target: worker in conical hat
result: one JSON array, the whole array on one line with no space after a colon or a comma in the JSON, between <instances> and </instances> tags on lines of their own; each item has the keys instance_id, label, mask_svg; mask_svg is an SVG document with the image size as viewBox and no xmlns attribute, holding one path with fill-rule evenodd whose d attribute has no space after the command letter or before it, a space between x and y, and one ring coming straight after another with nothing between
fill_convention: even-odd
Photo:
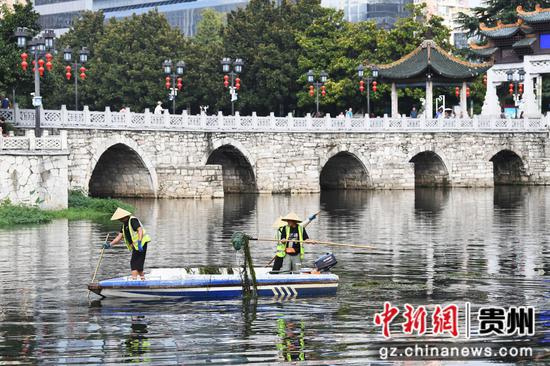
<instances>
[{"instance_id":1,"label":"worker in conical hat","mask_svg":"<svg viewBox=\"0 0 550 366\"><path fill-rule=\"evenodd\" d=\"M143 281L144 279L144 264L147 248L147 244L151 242L151 238L148 234L138 218L134 217L131 212L118 207L111 218L111 221L120 221L122 225L120 232L110 243L105 243L103 248L107 249L123 240L127 247L132 253L130 265L132 279L137 279L138 274Z\"/></svg>"},{"instance_id":2,"label":"worker in conical hat","mask_svg":"<svg viewBox=\"0 0 550 366\"><path fill-rule=\"evenodd\" d=\"M280 237L282 245L282 250L284 248L283 262L281 272L296 272L300 270L302 262L304 258L304 246L303 242L309 239L308 235L304 227L300 224L302 221L295 212L291 212L280 219L287 224L281 228L281 235Z\"/></svg>"}]
</instances>

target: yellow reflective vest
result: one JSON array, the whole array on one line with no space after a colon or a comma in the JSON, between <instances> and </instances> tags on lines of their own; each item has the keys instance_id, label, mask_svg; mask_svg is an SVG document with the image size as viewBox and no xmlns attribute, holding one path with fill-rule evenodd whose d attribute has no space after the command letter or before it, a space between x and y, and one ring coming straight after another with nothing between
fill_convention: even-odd
<instances>
[{"instance_id":1,"label":"yellow reflective vest","mask_svg":"<svg viewBox=\"0 0 550 366\"><path fill-rule=\"evenodd\" d=\"M124 228L124 223L122 229L123 238L126 245L129 251L131 251L132 247L138 250L138 232L133 230L131 223L131 219L135 219L139 222L143 232L142 241L142 246L143 246L151 241L150 237L147 233L144 227L141 223L136 217L130 216L128 223L128 230L130 234L130 238L127 238Z\"/></svg>"},{"instance_id":2,"label":"yellow reflective vest","mask_svg":"<svg viewBox=\"0 0 550 366\"><path fill-rule=\"evenodd\" d=\"M280 257L284 257L287 253L285 251L289 242L283 242L279 241L276 248L277 252L276 251L276 256ZM300 259L302 260L304 259L304 255L303 234L304 228L300 225L298 225L298 238L300 241ZM277 235L276 239L281 241L283 229L285 230L286 236L287 241L290 234L290 225L283 226L285 227L280 227L277 231Z\"/></svg>"}]
</instances>

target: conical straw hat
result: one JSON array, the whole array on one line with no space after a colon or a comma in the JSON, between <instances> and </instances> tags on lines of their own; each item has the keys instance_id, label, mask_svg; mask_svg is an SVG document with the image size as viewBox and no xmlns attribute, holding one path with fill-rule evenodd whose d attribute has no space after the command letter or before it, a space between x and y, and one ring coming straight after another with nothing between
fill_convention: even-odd
<instances>
[{"instance_id":1,"label":"conical straw hat","mask_svg":"<svg viewBox=\"0 0 550 366\"><path fill-rule=\"evenodd\" d=\"M277 229L281 227L286 225L286 222L282 221L281 216L279 216L276 221L272 224L272 227Z\"/></svg>"},{"instance_id":2,"label":"conical straw hat","mask_svg":"<svg viewBox=\"0 0 550 366\"><path fill-rule=\"evenodd\" d=\"M302 221L295 212L291 212L281 219L281 220L286 221L291 221L302 222Z\"/></svg>"},{"instance_id":3,"label":"conical straw hat","mask_svg":"<svg viewBox=\"0 0 550 366\"><path fill-rule=\"evenodd\" d=\"M112 214L111 221L113 221L118 220L132 215L130 212L119 207L120 208L117 208L113 215Z\"/></svg>"}]
</instances>

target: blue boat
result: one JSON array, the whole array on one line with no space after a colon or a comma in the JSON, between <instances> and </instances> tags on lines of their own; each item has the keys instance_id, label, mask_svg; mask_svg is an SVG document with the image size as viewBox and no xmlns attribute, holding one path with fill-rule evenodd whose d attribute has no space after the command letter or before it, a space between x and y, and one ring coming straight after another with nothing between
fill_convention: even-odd
<instances>
[{"instance_id":1,"label":"blue boat","mask_svg":"<svg viewBox=\"0 0 550 366\"><path fill-rule=\"evenodd\" d=\"M89 290L103 297L118 297L142 299L177 299L202 300L240 298L243 292L243 277L242 268L158 268L145 275L145 280L134 280L129 276L114 278L88 284ZM339 280L338 276L327 271L322 272L304 269L298 273L278 274L270 273L270 268L260 267L255 269L257 284L258 296L265 296L285 299L289 298L332 295L336 294Z\"/></svg>"}]
</instances>

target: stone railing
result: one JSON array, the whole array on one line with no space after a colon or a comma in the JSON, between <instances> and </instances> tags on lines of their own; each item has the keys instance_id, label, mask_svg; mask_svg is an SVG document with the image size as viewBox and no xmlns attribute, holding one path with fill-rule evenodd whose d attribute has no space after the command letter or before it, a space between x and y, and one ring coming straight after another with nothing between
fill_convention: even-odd
<instances>
[{"instance_id":1,"label":"stone railing","mask_svg":"<svg viewBox=\"0 0 550 366\"><path fill-rule=\"evenodd\" d=\"M12 151L16 150L18 151L25 150L34 151L38 150L45 151L55 151L57 150L62 151L68 149L67 136L67 131L60 131L60 135L49 135L48 131L44 129L42 137L35 137L35 131L31 129L26 131L24 136L15 136L12 131L8 136L2 136L0 133L0 152L5 151Z\"/></svg>"},{"instance_id":2,"label":"stone railing","mask_svg":"<svg viewBox=\"0 0 550 366\"><path fill-rule=\"evenodd\" d=\"M348 118L327 116L322 118L315 118L308 114L306 117L295 117L290 114L285 117L276 117L272 114L265 117L258 116L254 113L250 116L225 116L220 113L216 115L188 115L185 111L181 114L171 115L166 110L164 114L153 114L147 110L143 113L135 113L128 110L124 112L113 112L107 107L105 111L90 111L87 106L81 111L71 111L62 106L61 110L41 110L41 127L46 128L83 129L98 129L152 131L201 131L224 132L274 132L349 133L402 132L500 132L506 131L525 132L546 132L550 121L550 116L539 118L508 119L479 116L468 118L427 119L423 118L391 118L387 117L371 118ZM33 128L35 123L35 109L15 109L13 110L0 110L0 116L20 128Z\"/></svg>"}]
</instances>

